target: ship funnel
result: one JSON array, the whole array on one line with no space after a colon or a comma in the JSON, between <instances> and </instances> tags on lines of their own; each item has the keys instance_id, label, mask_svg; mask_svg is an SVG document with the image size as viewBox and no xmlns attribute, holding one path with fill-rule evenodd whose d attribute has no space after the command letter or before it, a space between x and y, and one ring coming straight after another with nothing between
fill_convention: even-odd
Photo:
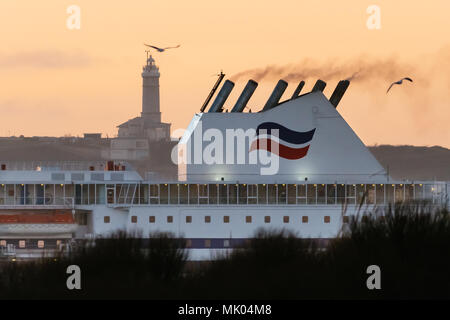
<instances>
[{"instance_id":1,"label":"ship funnel","mask_svg":"<svg viewBox=\"0 0 450 320\"><path fill-rule=\"evenodd\" d=\"M232 90L234 86L234 84L232 81L226 80L222 87L213 103L208 112L222 112L223 110L223 106L225 102Z\"/></svg>"},{"instance_id":2,"label":"ship funnel","mask_svg":"<svg viewBox=\"0 0 450 320\"><path fill-rule=\"evenodd\" d=\"M345 93L350 83L350 81L348 80L341 80L336 87L329 100L332 105L333 105L336 109L341 99Z\"/></svg>"},{"instance_id":3,"label":"ship funnel","mask_svg":"<svg viewBox=\"0 0 450 320\"><path fill-rule=\"evenodd\" d=\"M245 108L249 100L258 86L258 83L253 80L249 80L243 91L239 97L235 105L231 111L232 112L242 112Z\"/></svg>"},{"instance_id":4,"label":"ship funnel","mask_svg":"<svg viewBox=\"0 0 450 320\"><path fill-rule=\"evenodd\" d=\"M286 89L288 85L288 83L287 82L283 80L279 80L271 95L264 106L263 111L269 110L277 105L281 97Z\"/></svg>"},{"instance_id":5,"label":"ship funnel","mask_svg":"<svg viewBox=\"0 0 450 320\"><path fill-rule=\"evenodd\" d=\"M319 79L315 84L312 90L311 91L311 92L315 92L318 91L323 92L323 90L324 90L326 86L326 82L323 81Z\"/></svg>"},{"instance_id":6,"label":"ship funnel","mask_svg":"<svg viewBox=\"0 0 450 320\"><path fill-rule=\"evenodd\" d=\"M293 99L299 96L300 93L303 87L304 87L305 81L302 80L298 85L293 94L291 98L292 99Z\"/></svg>"}]
</instances>

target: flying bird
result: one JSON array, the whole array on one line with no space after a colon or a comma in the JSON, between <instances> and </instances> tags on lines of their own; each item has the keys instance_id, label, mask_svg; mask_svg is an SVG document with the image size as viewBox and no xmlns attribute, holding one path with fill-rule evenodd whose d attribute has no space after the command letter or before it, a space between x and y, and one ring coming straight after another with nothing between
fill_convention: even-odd
<instances>
[{"instance_id":1,"label":"flying bird","mask_svg":"<svg viewBox=\"0 0 450 320\"><path fill-rule=\"evenodd\" d=\"M406 77L398 81L392 83L389 87L386 93L386 95L395 84L400 85L402 84L403 80L406 80L412 82L414 81L410 78L408 77Z\"/></svg>"},{"instance_id":2,"label":"flying bird","mask_svg":"<svg viewBox=\"0 0 450 320\"><path fill-rule=\"evenodd\" d=\"M181 46L179 45L172 47L160 48L155 46L149 45L144 43L144 45L152 48L158 51L159 52L163 52L168 49L174 48L178 48Z\"/></svg>"}]
</instances>

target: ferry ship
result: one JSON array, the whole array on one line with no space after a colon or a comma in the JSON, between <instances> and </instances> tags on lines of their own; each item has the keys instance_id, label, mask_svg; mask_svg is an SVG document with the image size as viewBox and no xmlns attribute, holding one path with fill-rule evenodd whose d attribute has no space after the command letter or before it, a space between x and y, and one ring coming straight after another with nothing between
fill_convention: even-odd
<instances>
[{"instance_id":1,"label":"ferry ship","mask_svg":"<svg viewBox=\"0 0 450 320\"><path fill-rule=\"evenodd\" d=\"M199 114L195 114L179 143L173 158L178 162L178 179L174 181L162 180L143 177L126 162L80 162L41 164L0 162L0 252L7 257L37 257L66 248L78 240L104 238L118 231L139 234L145 239L155 232L166 232L185 239L190 260L211 259L215 254L238 247L254 236L259 228L291 230L301 237L325 241L336 236L352 215L377 209L381 212L390 204L413 200L425 200L437 207L447 206L450 182L426 181L397 181L392 179L338 112L338 105L350 83L346 80L340 81L329 99L322 93L326 83L319 79L310 92L302 94L303 80L289 100L280 101L288 84L281 79L260 112L243 112L257 85L253 80L249 81L230 112L224 112L224 105L234 85L231 81L226 80L208 110L209 101L222 80L222 74ZM143 74L159 76L153 59L149 56Z\"/></svg>"}]
</instances>

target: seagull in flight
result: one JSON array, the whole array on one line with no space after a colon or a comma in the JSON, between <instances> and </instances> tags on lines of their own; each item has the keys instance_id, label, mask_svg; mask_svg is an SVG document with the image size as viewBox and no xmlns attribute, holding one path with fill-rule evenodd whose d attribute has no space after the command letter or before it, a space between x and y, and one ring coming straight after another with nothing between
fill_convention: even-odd
<instances>
[{"instance_id":1,"label":"seagull in flight","mask_svg":"<svg viewBox=\"0 0 450 320\"><path fill-rule=\"evenodd\" d=\"M178 48L181 46L179 45L171 47L161 48L155 46L149 45L144 43L144 45L152 48L158 51L159 52L163 52L168 49L174 48Z\"/></svg>"},{"instance_id":2,"label":"seagull in flight","mask_svg":"<svg viewBox=\"0 0 450 320\"><path fill-rule=\"evenodd\" d=\"M389 87L386 93L386 95L395 84L400 85L402 84L403 80L406 80L412 82L414 81L410 78L408 77L406 77L398 81L392 83Z\"/></svg>"}]
</instances>

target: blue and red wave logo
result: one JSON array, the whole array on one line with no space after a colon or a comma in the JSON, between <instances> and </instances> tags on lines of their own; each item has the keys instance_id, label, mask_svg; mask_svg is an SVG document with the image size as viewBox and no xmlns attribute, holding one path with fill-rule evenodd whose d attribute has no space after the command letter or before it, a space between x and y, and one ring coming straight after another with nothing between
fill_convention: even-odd
<instances>
[{"instance_id":1,"label":"blue and red wave logo","mask_svg":"<svg viewBox=\"0 0 450 320\"><path fill-rule=\"evenodd\" d=\"M289 129L275 122L264 122L257 127L255 140L251 143L250 152L256 150L265 150L276 154L280 157L290 160L295 160L300 159L306 156L309 149L309 143L313 137L316 129L304 132L300 132ZM277 134L273 135L271 130L277 130Z\"/></svg>"}]
</instances>

